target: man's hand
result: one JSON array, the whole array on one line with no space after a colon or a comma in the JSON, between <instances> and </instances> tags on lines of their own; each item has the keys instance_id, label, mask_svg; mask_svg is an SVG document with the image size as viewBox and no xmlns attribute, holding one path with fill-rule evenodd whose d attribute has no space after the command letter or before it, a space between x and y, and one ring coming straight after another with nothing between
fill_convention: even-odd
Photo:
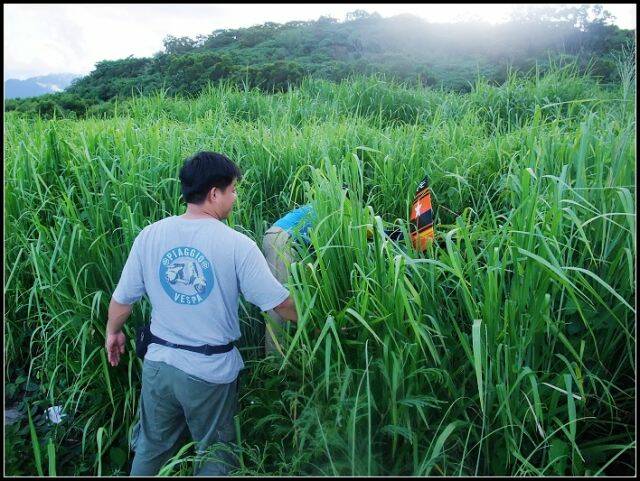
<instances>
[{"instance_id":1,"label":"man's hand","mask_svg":"<svg viewBox=\"0 0 640 481\"><path fill-rule=\"evenodd\" d=\"M292 321L297 322L298 318L295 302L291 296L290 296L279 305L274 308L277 313L284 318Z\"/></svg>"},{"instance_id":2,"label":"man's hand","mask_svg":"<svg viewBox=\"0 0 640 481\"><path fill-rule=\"evenodd\" d=\"M123 354L125 351L125 336L123 332L119 331L120 332L109 334L108 332L106 335L106 341L105 345L107 352L109 361L112 366L118 366L120 359L120 354Z\"/></svg>"}]
</instances>

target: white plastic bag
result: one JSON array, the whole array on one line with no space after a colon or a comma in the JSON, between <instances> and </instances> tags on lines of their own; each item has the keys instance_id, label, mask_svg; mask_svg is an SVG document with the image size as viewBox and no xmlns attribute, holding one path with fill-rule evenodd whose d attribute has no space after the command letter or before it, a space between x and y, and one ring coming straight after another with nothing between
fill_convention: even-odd
<instances>
[{"instance_id":1,"label":"white plastic bag","mask_svg":"<svg viewBox=\"0 0 640 481\"><path fill-rule=\"evenodd\" d=\"M49 421L50 421L55 424L59 424L62 420L63 416L64 417L68 415L62 411L62 406L54 406L52 407L51 407L46 410Z\"/></svg>"}]
</instances>

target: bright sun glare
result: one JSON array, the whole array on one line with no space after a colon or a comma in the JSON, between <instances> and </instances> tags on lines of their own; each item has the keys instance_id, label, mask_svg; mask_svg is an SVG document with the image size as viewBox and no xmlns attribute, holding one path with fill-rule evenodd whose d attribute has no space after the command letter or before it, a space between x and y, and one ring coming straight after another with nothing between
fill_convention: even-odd
<instances>
[{"instance_id":1,"label":"bright sun glare","mask_svg":"<svg viewBox=\"0 0 640 481\"><path fill-rule=\"evenodd\" d=\"M415 14L422 17L427 20L435 22L443 22L474 19L494 23L498 23L507 20L511 10L514 6L503 4L463 4L453 5L450 4L446 5L412 5L408 7L415 11Z\"/></svg>"}]
</instances>

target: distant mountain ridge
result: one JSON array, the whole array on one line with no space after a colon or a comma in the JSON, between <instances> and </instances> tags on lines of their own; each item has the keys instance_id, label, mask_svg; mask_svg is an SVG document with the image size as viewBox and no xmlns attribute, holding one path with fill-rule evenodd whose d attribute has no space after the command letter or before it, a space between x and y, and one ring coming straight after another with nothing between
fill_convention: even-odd
<instances>
[{"instance_id":1,"label":"distant mountain ridge","mask_svg":"<svg viewBox=\"0 0 640 481\"><path fill-rule=\"evenodd\" d=\"M61 92L69 86L74 79L81 77L79 74L67 73L60 73L34 77L23 80L13 79L7 79L4 83L4 99L33 97L51 93Z\"/></svg>"}]
</instances>

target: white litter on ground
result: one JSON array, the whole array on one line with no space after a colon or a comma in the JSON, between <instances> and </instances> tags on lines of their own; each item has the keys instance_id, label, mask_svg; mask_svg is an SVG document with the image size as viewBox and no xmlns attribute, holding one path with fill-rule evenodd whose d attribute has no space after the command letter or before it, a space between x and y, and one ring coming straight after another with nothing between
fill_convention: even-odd
<instances>
[{"instance_id":1,"label":"white litter on ground","mask_svg":"<svg viewBox=\"0 0 640 481\"><path fill-rule=\"evenodd\" d=\"M62 410L62 406L55 406L51 407L46 410L49 420L55 424L60 424L58 423L62 422L62 418L66 416L68 414L63 413Z\"/></svg>"}]
</instances>

